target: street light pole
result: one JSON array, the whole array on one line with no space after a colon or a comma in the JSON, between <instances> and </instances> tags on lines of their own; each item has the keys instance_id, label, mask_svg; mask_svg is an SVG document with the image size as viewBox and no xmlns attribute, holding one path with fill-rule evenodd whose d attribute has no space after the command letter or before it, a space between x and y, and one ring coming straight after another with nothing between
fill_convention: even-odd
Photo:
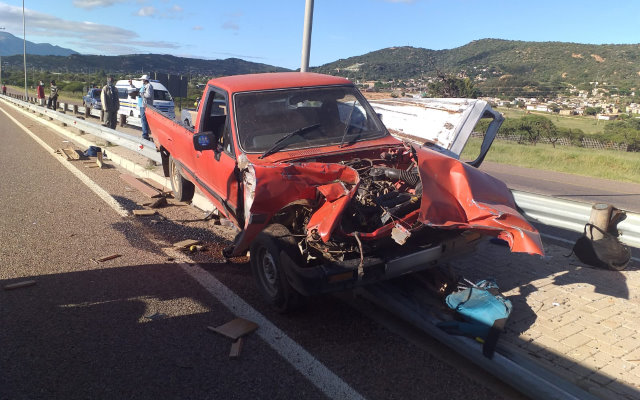
<instances>
[{"instance_id":1,"label":"street light pole","mask_svg":"<svg viewBox=\"0 0 640 400\"><path fill-rule=\"evenodd\" d=\"M307 72L309 67L310 48L311 42L312 23L313 17L314 0L306 0L303 39L303 41L301 67L300 72Z\"/></svg>"},{"instance_id":2,"label":"street light pole","mask_svg":"<svg viewBox=\"0 0 640 400\"><path fill-rule=\"evenodd\" d=\"M28 99L27 84L26 58L26 28L25 19L24 4L24 0L22 1L23 15L23 47L24 77L25 101L29 100Z\"/></svg>"},{"instance_id":3,"label":"street light pole","mask_svg":"<svg viewBox=\"0 0 640 400\"><path fill-rule=\"evenodd\" d=\"M0 85L2 85L2 66L1 55L1 51L0 53ZM0 27L0 30L4 30L5 29L4 27Z\"/></svg>"}]
</instances>

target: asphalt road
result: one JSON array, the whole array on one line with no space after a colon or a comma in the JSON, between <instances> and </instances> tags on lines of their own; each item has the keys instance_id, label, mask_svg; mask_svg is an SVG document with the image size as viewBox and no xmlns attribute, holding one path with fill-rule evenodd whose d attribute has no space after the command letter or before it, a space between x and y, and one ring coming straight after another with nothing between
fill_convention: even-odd
<instances>
[{"instance_id":1,"label":"asphalt road","mask_svg":"<svg viewBox=\"0 0 640 400\"><path fill-rule=\"evenodd\" d=\"M149 199L120 180L117 168L95 169L81 161L67 162L40 145L1 110L5 111L53 149L70 146L64 139L0 103L0 167L4 177L0 181L0 286L33 279L33 286L12 290L0 290L0 399L208 399L363 398L378 399L523 398L507 386L478 370L454 353L388 315L384 315L348 295L313 297L304 312L288 316L278 315L265 305L255 290L246 258L224 262L219 251L232 235L229 229L198 220L199 214L188 206L177 204L161 209L156 217L122 217L122 210L133 210ZM230 339L206 330L207 326L219 326L248 311L260 325L258 331L246 337L239 359L229 359ZM181 239L201 239L209 250L188 257L166 249ZM120 256L98 264L91 260L116 254ZM88 186L78 178L78 171L87 178Z\"/></svg>"}]
</instances>

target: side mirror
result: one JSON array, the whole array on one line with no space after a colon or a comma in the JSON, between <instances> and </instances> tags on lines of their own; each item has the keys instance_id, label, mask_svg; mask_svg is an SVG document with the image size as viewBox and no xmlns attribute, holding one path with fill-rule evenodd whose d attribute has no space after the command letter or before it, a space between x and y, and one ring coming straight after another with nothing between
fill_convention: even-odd
<instances>
[{"instance_id":1,"label":"side mirror","mask_svg":"<svg viewBox=\"0 0 640 400\"><path fill-rule=\"evenodd\" d=\"M381 122L383 119L383 114L381 113L376 113L376 114L380 120Z\"/></svg>"},{"instance_id":2,"label":"side mirror","mask_svg":"<svg viewBox=\"0 0 640 400\"><path fill-rule=\"evenodd\" d=\"M216 136L211 132L205 132L193 135L193 139L194 149L197 151L212 150L216 150L218 142Z\"/></svg>"}]
</instances>

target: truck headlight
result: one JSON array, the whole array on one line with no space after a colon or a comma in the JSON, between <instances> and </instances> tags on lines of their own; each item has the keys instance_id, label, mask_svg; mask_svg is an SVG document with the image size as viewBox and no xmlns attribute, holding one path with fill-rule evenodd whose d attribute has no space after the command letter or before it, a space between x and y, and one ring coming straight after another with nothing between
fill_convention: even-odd
<instances>
[{"instance_id":1,"label":"truck headlight","mask_svg":"<svg viewBox=\"0 0 640 400\"><path fill-rule=\"evenodd\" d=\"M245 169L243 174L244 194L244 214L247 221L250 215L250 210L253 203L255 197L256 181L255 168L250 163Z\"/></svg>"}]
</instances>

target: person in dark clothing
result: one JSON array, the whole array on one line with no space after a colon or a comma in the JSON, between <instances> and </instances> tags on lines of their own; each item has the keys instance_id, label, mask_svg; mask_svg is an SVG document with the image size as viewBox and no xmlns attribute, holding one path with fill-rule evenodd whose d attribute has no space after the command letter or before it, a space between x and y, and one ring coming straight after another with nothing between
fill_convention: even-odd
<instances>
[{"instance_id":1,"label":"person in dark clothing","mask_svg":"<svg viewBox=\"0 0 640 400\"><path fill-rule=\"evenodd\" d=\"M117 111L119 110L120 106L119 98L117 90L113 82L113 79L110 75L107 79L107 83L102 89L101 96L101 100L102 108L105 114L105 126L115 130L117 123Z\"/></svg>"},{"instance_id":2,"label":"person in dark clothing","mask_svg":"<svg viewBox=\"0 0 640 400\"><path fill-rule=\"evenodd\" d=\"M58 89L56 85L55 80L53 80L49 83L51 84L50 89L51 92L48 100L47 107L48 108L55 110L57 110L58 104Z\"/></svg>"}]
</instances>

